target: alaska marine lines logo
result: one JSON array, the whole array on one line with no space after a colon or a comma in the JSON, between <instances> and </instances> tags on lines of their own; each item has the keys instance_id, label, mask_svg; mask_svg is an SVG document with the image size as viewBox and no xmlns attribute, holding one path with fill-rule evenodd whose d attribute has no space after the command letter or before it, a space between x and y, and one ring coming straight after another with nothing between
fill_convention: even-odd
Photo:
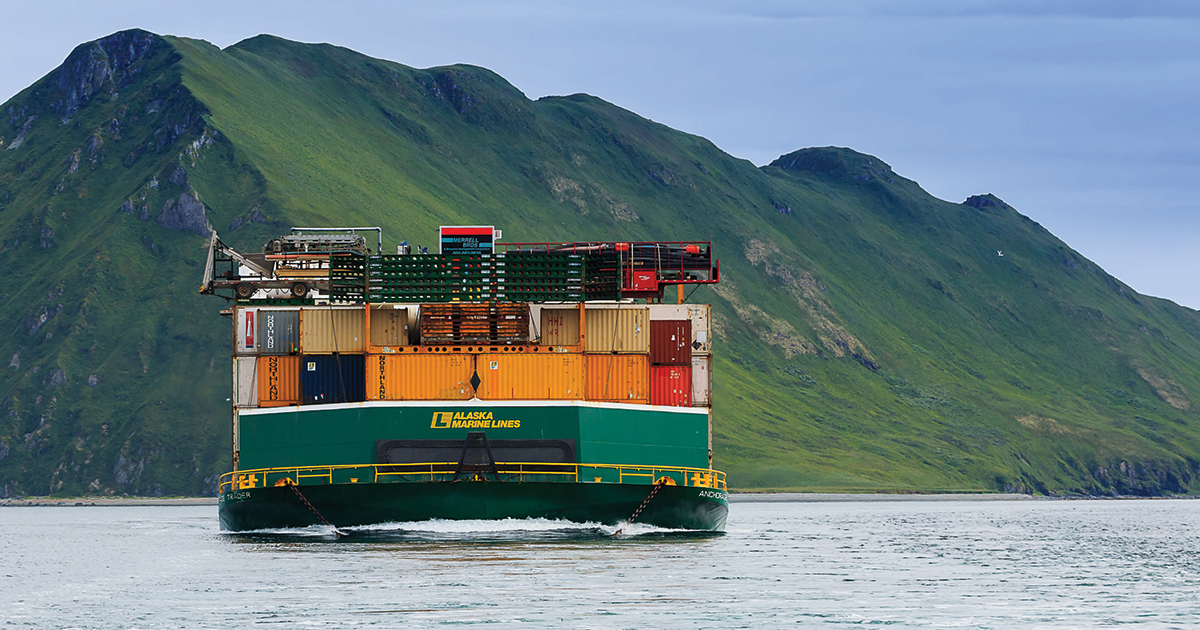
<instances>
[{"instance_id":1,"label":"alaska marine lines logo","mask_svg":"<svg viewBox=\"0 0 1200 630\"><path fill-rule=\"evenodd\" d=\"M471 429L502 428L520 428L520 420L513 420L493 419L493 412L480 412L445 411L441 412L434 412L430 428L467 428Z\"/></svg>"}]
</instances>

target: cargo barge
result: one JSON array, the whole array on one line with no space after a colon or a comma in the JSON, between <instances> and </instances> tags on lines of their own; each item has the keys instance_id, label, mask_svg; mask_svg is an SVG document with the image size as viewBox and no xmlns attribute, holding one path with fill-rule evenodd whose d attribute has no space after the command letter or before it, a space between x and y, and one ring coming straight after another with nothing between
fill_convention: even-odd
<instances>
[{"instance_id":1,"label":"cargo barge","mask_svg":"<svg viewBox=\"0 0 1200 630\"><path fill-rule=\"evenodd\" d=\"M328 524L336 527L440 519L546 518L612 524L633 520L666 528L723 531L728 509L725 475L711 467L711 321L709 305L683 303L685 285L718 282L720 273L709 243L500 243L491 226L443 227L437 255L398 246L396 255L369 251L360 229L298 229L249 256L229 249L213 234L201 292L228 297L233 325L232 470L220 478L219 515L222 530L243 531ZM668 286L676 286L676 304L661 303Z\"/></svg>"}]
</instances>

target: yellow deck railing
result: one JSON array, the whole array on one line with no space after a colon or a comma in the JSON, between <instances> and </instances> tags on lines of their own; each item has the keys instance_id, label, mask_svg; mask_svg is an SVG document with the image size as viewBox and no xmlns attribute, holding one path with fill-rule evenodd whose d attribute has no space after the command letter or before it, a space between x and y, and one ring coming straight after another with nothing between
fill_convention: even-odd
<instances>
[{"instance_id":1,"label":"yellow deck railing","mask_svg":"<svg viewBox=\"0 0 1200 630\"><path fill-rule=\"evenodd\" d=\"M227 473L221 476L220 492L293 484L300 485L315 485L449 481L454 479L457 463L441 462L436 463L382 464L271 468L244 470ZM710 469L678 467L589 464L529 463L496 463L496 469L500 481L513 482L539 481L546 482L607 483L650 485L664 480L671 485L727 490L725 473ZM491 478L489 473L468 473L481 478Z\"/></svg>"}]
</instances>

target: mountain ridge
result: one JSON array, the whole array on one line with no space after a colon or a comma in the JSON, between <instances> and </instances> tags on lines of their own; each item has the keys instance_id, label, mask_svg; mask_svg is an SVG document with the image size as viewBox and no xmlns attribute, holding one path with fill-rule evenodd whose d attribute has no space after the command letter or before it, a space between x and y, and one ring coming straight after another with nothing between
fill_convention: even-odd
<instances>
[{"instance_id":1,"label":"mountain ridge","mask_svg":"<svg viewBox=\"0 0 1200 630\"><path fill-rule=\"evenodd\" d=\"M6 495L61 493L199 494L214 492L213 480L228 467L228 333L216 302L193 294L209 226L236 247L252 250L295 224L378 224L390 238L431 242L439 224L497 224L511 240L663 239L715 241L726 281L693 297L713 303L719 347L714 370L716 459L735 487L865 491L1014 491L1062 494L1152 494L1194 492L1200 465L1200 431L1190 393L1200 388L1200 314L1158 298L1142 297L992 194L957 204L934 199L879 158L836 147L800 149L760 167L724 153L707 139L671 129L588 94L530 99L494 72L465 64L419 70L338 47L257 36L227 47L133 30L81 45L56 69L4 104L0 127L0 263L12 272L0 294L6 323L20 332L5 340L0 353L11 357L0 393L0 492Z\"/></svg>"}]
</instances>

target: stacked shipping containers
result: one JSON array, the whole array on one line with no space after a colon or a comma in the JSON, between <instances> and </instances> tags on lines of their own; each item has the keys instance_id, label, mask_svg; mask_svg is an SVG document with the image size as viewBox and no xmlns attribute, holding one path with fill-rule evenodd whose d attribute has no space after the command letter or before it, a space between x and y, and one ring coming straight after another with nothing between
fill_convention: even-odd
<instances>
[{"instance_id":1,"label":"stacked shipping containers","mask_svg":"<svg viewBox=\"0 0 1200 630\"><path fill-rule=\"evenodd\" d=\"M352 402L364 400L364 367L365 333L363 309L350 307L239 307L235 309L234 405L241 408L283 406L310 403Z\"/></svg>"},{"instance_id":2,"label":"stacked shipping containers","mask_svg":"<svg viewBox=\"0 0 1200 630\"><path fill-rule=\"evenodd\" d=\"M690 366L687 374L677 371L662 369L657 370L657 383L664 395L675 395L677 403L700 407L711 406L711 317L710 306L706 304L683 304L679 305L651 305L651 324L657 343L666 344L675 354L668 353L662 348L654 357L659 367L670 365L679 367ZM690 382L689 402L684 403L682 395L675 391L683 378ZM677 346L671 346L673 333ZM685 351L689 355L685 361L682 355ZM685 344L689 347L687 351L681 346Z\"/></svg>"},{"instance_id":3,"label":"stacked shipping containers","mask_svg":"<svg viewBox=\"0 0 1200 630\"><path fill-rule=\"evenodd\" d=\"M649 364L650 345L649 312L648 307L614 303L600 305L586 304L586 310L581 310L580 305L541 305L535 309L536 316L530 320L539 324L531 331L542 345L577 353L582 351L583 399L591 401L648 404L650 400Z\"/></svg>"},{"instance_id":4,"label":"stacked shipping containers","mask_svg":"<svg viewBox=\"0 0 1200 630\"><path fill-rule=\"evenodd\" d=\"M367 344L366 311L362 306L317 306L300 309L300 347L299 378L303 404L325 404L363 401L365 397L364 363Z\"/></svg>"},{"instance_id":5,"label":"stacked shipping containers","mask_svg":"<svg viewBox=\"0 0 1200 630\"><path fill-rule=\"evenodd\" d=\"M299 346L299 309L239 307L235 310L234 403L236 407L282 406L300 403L299 372L296 354Z\"/></svg>"},{"instance_id":6,"label":"stacked shipping containers","mask_svg":"<svg viewBox=\"0 0 1200 630\"><path fill-rule=\"evenodd\" d=\"M407 306L397 305L235 308L234 405L239 408L379 400L464 400L476 397L485 400L581 400L679 406L709 406L711 386L710 332L708 305L634 305L618 303L532 305L531 329L538 345L417 345L415 320Z\"/></svg>"},{"instance_id":7,"label":"stacked shipping containers","mask_svg":"<svg viewBox=\"0 0 1200 630\"><path fill-rule=\"evenodd\" d=\"M691 342L690 321L686 319L652 319L650 323L651 335L650 373L651 389L651 404L674 406L691 406L692 385L691 380Z\"/></svg>"}]
</instances>

